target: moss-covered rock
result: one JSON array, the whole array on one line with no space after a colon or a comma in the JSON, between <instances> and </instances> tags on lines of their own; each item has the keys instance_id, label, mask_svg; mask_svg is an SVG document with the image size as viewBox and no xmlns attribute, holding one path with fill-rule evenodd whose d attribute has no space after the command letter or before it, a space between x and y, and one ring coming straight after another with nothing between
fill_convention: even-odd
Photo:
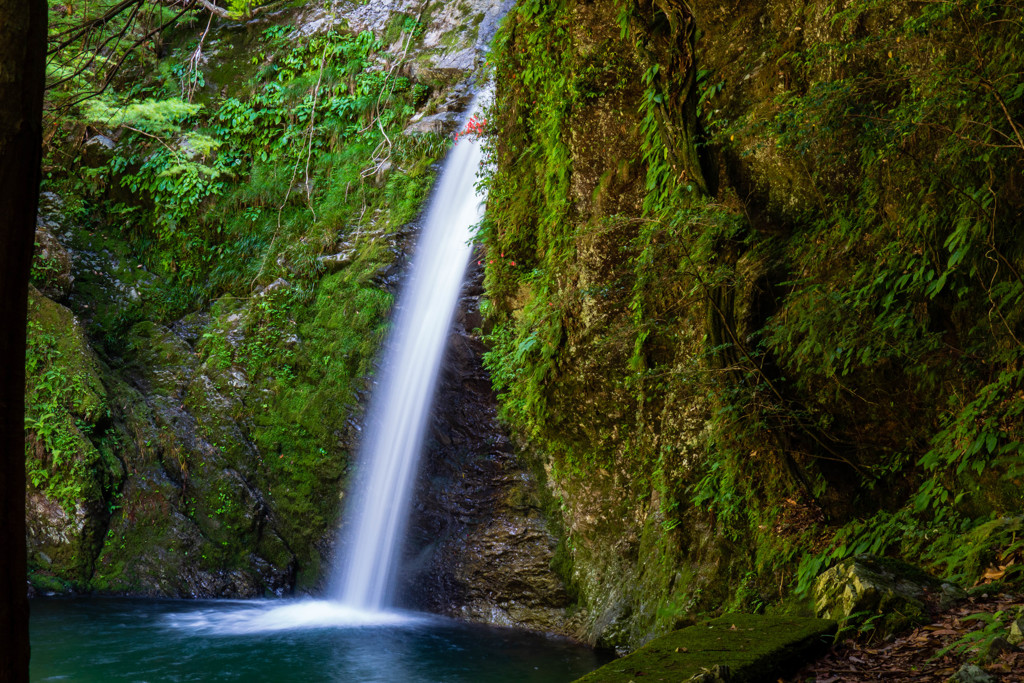
<instances>
[{"instance_id":1,"label":"moss-covered rock","mask_svg":"<svg viewBox=\"0 0 1024 683\"><path fill-rule=\"evenodd\" d=\"M890 634L925 622L933 609L946 609L956 601L968 597L958 586L940 580L911 565L898 561L860 555L843 561L823 573L814 584L815 613L820 617L843 622L861 622L876 616L881 616L881 631Z\"/></svg>"},{"instance_id":2,"label":"moss-covered rock","mask_svg":"<svg viewBox=\"0 0 1024 683\"><path fill-rule=\"evenodd\" d=\"M629 655L614 661L579 679L579 683L608 683L632 681L638 679L682 681L686 680L707 681L700 677L718 666L718 676L732 683L751 683L774 681L798 668L803 662L828 648L836 627L835 621L789 617L770 617L746 614L728 614L719 618L673 632L652 641Z\"/></svg>"},{"instance_id":3,"label":"moss-covered rock","mask_svg":"<svg viewBox=\"0 0 1024 683\"><path fill-rule=\"evenodd\" d=\"M26 397L26 465L29 487L26 498L29 560L33 576L51 576L76 589L84 589L93 570L93 563L102 545L110 506L124 476L123 467L114 454L116 437L109 428L110 400L102 379L102 367L86 339L83 327L71 311L34 290L30 291ZM49 584L40 590L53 590Z\"/></svg>"},{"instance_id":4,"label":"moss-covered rock","mask_svg":"<svg viewBox=\"0 0 1024 683\"><path fill-rule=\"evenodd\" d=\"M564 547L560 566L577 592L582 638L622 650L636 647L686 615L740 604L760 611L807 589L823 564L866 550L928 557L929 569L969 580L1015 542L1001 532L1019 512L1019 472L1008 453L1019 452L1021 421L1010 388L1020 386L1018 303L1002 308L1007 323L995 327L976 314L987 305L973 282L963 281L956 295L938 273L957 278L965 271L928 264L913 272L904 256L926 243L946 255L954 230L933 203L933 179L956 176L979 191L1023 160L1017 152L997 165L977 147L925 132L960 116L918 93L958 90L960 38L966 32L1012 61L1019 34L996 29L991 19L1018 8L965 2L957 17L926 5L773 0L742 2L562 2L516 5L496 41L495 170L484 229L493 347L488 360L511 432L546 471ZM1016 226L1021 204L1017 184L1000 180L1005 210L996 221L1012 260L1024 252ZM950 352L954 339L985 351L1000 379ZM973 218L960 225L991 223L963 193L950 204ZM1005 115L987 100L975 103L1005 135L1013 135ZM1024 301L1024 287L1013 275L1005 285ZM972 158L971 170L951 160L961 155ZM929 226L910 238L907 225ZM919 160L942 159L942 171ZM876 110L865 124L864 101ZM893 502L913 500L896 515Z\"/></svg>"},{"instance_id":5,"label":"moss-covered rock","mask_svg":"<svg viewBox=\"0 0 1024 683\"><path fill-rule=\"evenodd\" d=\"M32 269L32 283L44 295L55 300L63 299L69 292L73 281L71 256L48 227L41 225L36 229L35 242L35 252Z\"/></svg>"},{"instance_id":6,"label":"moss-covered rock","mask_svg":"<svg viewBox=\"0 0 1024 683\"><path fill-rule=\"evenodd\" d=\"M67 296L74 280L72 258L65 244L73 234L67 223L67 218L63 215L64 207L62 199L54 192L42 192L40 198L35 239L35 247L31 275L31 283L47 297L56 300L60 300Z\"/></svg>"},{"instance_id":7,"label":"moss-covered rock","mask_svg":"<svg viewBox=\"0 0 1024 683\"><path fill-rule=\"evenodd\" d=\"M201 338L186 325L164 327L147 322L135 325L127 353L130 384L111 377L122 406L123 429L130 435L133 448L125 453L131 473L113 519L93 583L95 590L181 596L249 597L292 590L296 560L279 537L263 492L254 483L258 477L260 456L249 440L242 404L246 393L227 383L223 394L205 370L202 357L191 345Z\"/></svg>"}]
</instances>

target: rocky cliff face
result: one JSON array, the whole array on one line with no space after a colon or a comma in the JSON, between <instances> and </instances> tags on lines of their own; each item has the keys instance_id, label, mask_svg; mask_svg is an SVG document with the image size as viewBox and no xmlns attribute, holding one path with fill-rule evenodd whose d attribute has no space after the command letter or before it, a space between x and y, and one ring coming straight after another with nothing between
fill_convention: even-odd
<instances>
[{"instance_id":1,"label":"rocky cliff face","mask_svg":"<svg viewBox=\"0 0 1024 683\"><path fill-rule=\"evenodd\" d=\"M950 572L979 571L956 547L957 526L948 527L946 550L921 545L918 513L953 500L933 492L959 490L963 529L981 524L988 514L1015 514L1020 506L980 485L951 483L967 471L957 438L978 439L978 414L1020 424L982 397L964 422L957 385L974 397L1004 393L963 363L951 340L967 338L1016 387L1015 348L1020 319L1005 307L1006 322L992 327L958 296L986 298L966 278L955 296L935 278L961 276L950 246L961 238L930 206L986 220L936 189L948 177L980 190L987 184L1008 203L987 223L1007 262L1020 263L1022 245L1011 227L1020 213L1019 189L964 132L958 152L973 160L971 170L945 162L949 139L931 135L960 116L930 97L957 79L958 33L1002 51L1012 39L989 23L1006 8L964 4L956 18L910 3L596 1L517 5L496 40L498 96L494 114L497 163L485 233L494 346L487 360L502 397L503 415L518 446L546 471L567 553L560 567L578 599L581 638L627 650L697 614L731 605L755 610L791 598L819 569L860 545L929 560ZM1015 479L1014 469L988 460L978 466L1005 492ZM1014 135L994 96L971 105L988 112L1004 135ZM928 267L901 255L933 249ZM1018 449L1017 431L992 441ZM1024 290L1006 281L1015 301ZM927 226L910 238L904 227Z\"/></svg>"},{"instance_id":2,"label":"rocky cliff face","mask_svg":"<svg viewBox=\"0 0 1024 683\"><path fill-rule=\"evenodd\" d=\"M37 590L184 597L256 597L318 590L333 556L339 504L346 484L348 455L356 445L376 350L416 232L415 222L395 226L389 199L358 214L367 224L333 237L318 260L318 280L308 295L289 261L279 258L272 276L243 299L227 295L177 320L146 319L147 305L170 287L105 226L95 224L50 194L38 237L32 331L30 469L35 474L28 498L31 581ZM554 543L535 500L537 486L495 421L496 403L481 361L478 266L455 328L409 550L406 600L427 609L486 622L562 631L567 599L561 580L548 566ZM448 4L374 2L282 13L244 26L224 26L202 46L207 98L239 93L240 73L263 35L290 34L278 50L330 30L368 31L386 41L380 60L418 82L427 95L405 123L409 139L436 141L453 134L472 93L471 81L504 7L496 2ZM366 183L387 190L390 179L410 171L380 162ZM94 163L103 164L118 146L116 130L89 149ZM331 380L346 372L355 377L351 386Z\"/></svg>"},{"instance_id":3,"label":"rocky cliff face","mask_svg":"<svg viewBox=\"0 0 1024 683\"><path fill-rule=\"evenodd\" d=\"M103 272L109 303L69 289L71 309L35 291L32 296L29 404L31 486L28 494L29 546L33 583L41 590L80 590L182 597L250 597L289 592L294 588L297 559L285 544L258 480L261 455L249 438L237 373L219 372L203 361L195 347L210 315L193 315L169 327L149 322L136 324L129 335L130 345L101 360L84 332L94 309L106 305L122 305L132 289L118 279L131 271L109 253L55 248L49 238L38 239L36 268L47 281L96 281L91 277ZM55 228L71 243L79 239L53 197L40 224L50 232Z\"/></svg>"}]
</instances>

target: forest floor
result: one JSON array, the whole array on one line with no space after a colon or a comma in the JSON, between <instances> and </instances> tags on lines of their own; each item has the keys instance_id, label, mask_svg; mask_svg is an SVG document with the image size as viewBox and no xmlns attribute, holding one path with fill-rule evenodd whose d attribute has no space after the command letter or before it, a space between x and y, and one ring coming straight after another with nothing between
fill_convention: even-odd
<instances>
[{"instance_id":1,"label":"forest floor","mask_svg":"<svg viewBox=\"0 0 1024 683\"><path fill-rule=\"evenodd\" d=\"M786 679L788 683L843 683L913 681L929 683L946 683L968 663L975 663L989 678L974 669L974 678L965 677L970 673L966 669L957 680L967 683L994 681L1009 683L1024 682L1024 649L1010 645L1003 637L1006 633L1005 624L1016 619L1024 621L1024 594L1019 592L983 591L975 590L971 597L948 610L935 615L934 621L905 634L879 642L864 639L840 641L827 655L805 666L793 677Z\"/></svg>"}]
</instances>

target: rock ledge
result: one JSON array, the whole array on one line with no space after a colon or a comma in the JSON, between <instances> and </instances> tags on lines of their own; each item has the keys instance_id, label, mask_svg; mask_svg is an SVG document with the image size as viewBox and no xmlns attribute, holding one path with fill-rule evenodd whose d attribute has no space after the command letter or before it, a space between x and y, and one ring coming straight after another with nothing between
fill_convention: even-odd
<instances>
[{"instance_id":1,"label":"rock ledge","mask_svg":"<svg viewBox=\"0 0 1024 683\"><path fill-rule=\"evenodd\" d=\"M719 680L727 679L731 683L750 683L775 680L827 649L837 628L836 621L793 617L775 617L745 614L728 614L713 620L673 632L655 640L629 655L608 664L580 679L576 683L623 682L639 679L683 681L709 673L717 668Z\"/></svg>"}]
</instances>

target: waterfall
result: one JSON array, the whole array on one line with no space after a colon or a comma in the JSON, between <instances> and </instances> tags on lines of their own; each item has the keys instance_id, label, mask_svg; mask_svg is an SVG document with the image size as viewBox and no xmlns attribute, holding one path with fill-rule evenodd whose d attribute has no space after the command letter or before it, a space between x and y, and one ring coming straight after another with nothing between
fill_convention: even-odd
<instances>
[{"instance_id":1,"label":"waterfall","mask_svg":"<svg viewBox=\"0 0 1024 683\"><path fill-rule=\"evenodd\" d=\"M347 525L340 541L340 562L334 573L328 597L350 607L374 612L388 606L409 510L412 489L437 379L470 253L472 228L482 218L484 197L476 192L476 174L482 160L480 141L474 136L460 136L445 162L427 210L408 279L400 295L383 358L381 375L370 400L364 437L358 455L356 477L346 510Z\"/></svg>"}]
</instances>

